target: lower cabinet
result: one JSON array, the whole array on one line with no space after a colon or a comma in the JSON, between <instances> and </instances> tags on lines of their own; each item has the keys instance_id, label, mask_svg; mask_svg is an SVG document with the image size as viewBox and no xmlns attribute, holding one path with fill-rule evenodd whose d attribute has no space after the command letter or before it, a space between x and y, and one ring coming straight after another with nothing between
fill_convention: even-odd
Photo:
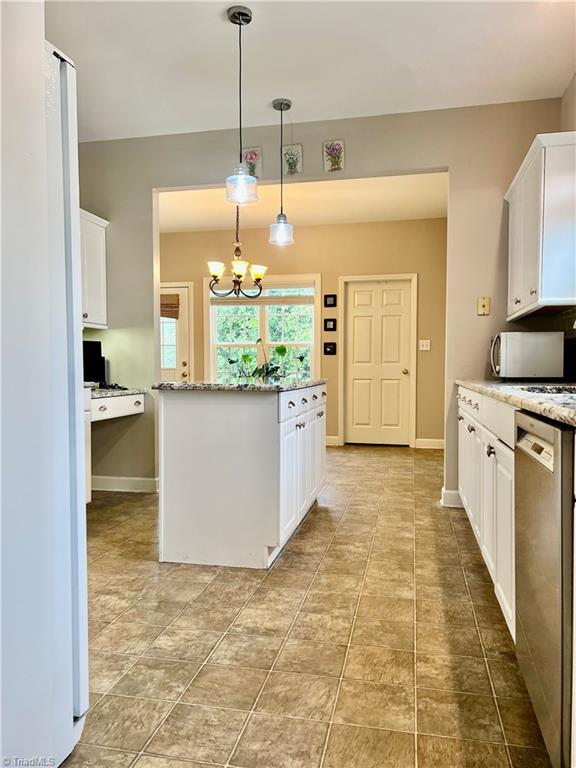
<instances>
[{"instance_id":1,"label":"lower cabinet","mask_svg":"<svg viewBox=\"0 0 576 768\"><path fill-rule=\"evenodd\" d=\"M289 537L304 517L316 499L324 481L325 453L325 410L321 407L281 423L280 478L281 536L281 545L285 543Z\"/></svg>"},{"instance_id":2,"label":"lower cabinet","mask_svg":"<svg viewBox=\"0 0 576 768\"><path fill-rule=\"evenodd\" d=\"M513 638L515 637L515 572L514 507L514 451L481 423L481 409L477 419L461 407L458 414L459 491L464 508L476 537L486 565L494 582L495 593ZM508 416L514 419L513 412Z\"/></svg>"}]
</instances>

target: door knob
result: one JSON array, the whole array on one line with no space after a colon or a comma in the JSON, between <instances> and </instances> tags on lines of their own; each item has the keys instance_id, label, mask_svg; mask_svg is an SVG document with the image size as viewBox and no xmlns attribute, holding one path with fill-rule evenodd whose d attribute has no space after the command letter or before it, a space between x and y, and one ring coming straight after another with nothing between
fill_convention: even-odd
<instances>
[{"instance_id":1,"label":"door knob","mask_svg":"<svg viewBox=\"0 0 576 768\"><path fill-rule=\"evenodd\" d=\"M409 370L407 368L403 368L405 369L402 369L402 373L403 375L407 375L409 374Z\"/></svg>"},{"instance_id":2,"label":"door knob","mask_svg":"<svg viewBox=\"0 0 576 768\"><path fill-rule=\"evenodd\" d=\"M187 365L187 361L182 361L181 365L183 366L181 367L186 367Z\"/></svg>"},{"instance_id":3,"label":"door knob","mask_svg":"<svg viewBox=\"0 0 576 768\"><path fill-rule=\"evenodd\" d=\"M183 371L181 375L182 375L182 377L186 378L188 375L186 371Z\"/></svg>"}]
</instances>

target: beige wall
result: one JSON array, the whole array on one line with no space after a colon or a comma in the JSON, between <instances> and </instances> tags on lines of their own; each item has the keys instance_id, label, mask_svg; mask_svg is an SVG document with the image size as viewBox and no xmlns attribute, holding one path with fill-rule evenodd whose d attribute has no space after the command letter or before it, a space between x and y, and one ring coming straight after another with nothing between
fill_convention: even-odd
<instances>
[{"instance_id":1,"label":"beige wall","mask_svg":"<svg viewBox=\"0 0 576 768\"><path fill-rule=\"evenodd\" d=\"M450 169L447 240L446 353L446 488L457 488L457 438L453 381L456 377L481 378L487 374L487 351L491 335L506 327L507 226L503 196L536 134L560 130L560 98L538 101L299 124L293 126L293 141L303 144L305 171L298 181L323 179L321 141L334 137L346 141L346 166L340 177L357 178ZM110 330L104 332L117 379L126 384L151 384L155 378L153 289L155 274L152 231L152 188L221 184L235 162L236 131L223 131L88 143L80 145L82 207L108 219L109 311ZM154 470L154 410L149 403L145 415L134 418L138 423L122 435L116 434L108 451L104 429L96 449L101 459L94 464L95 473L105 475L153 476ZM264 148L264 179L274 179L277 165L267 160L277 153L277 126L246 129L245 144ZM487 317L476 316L476 298L480 295L492 296L492 315Z\"/></svg>"},{"instance_id":2,"label":"beige wall","mask_svg":"<svg viewBox=\"0 0 576 768\"><path fill-rule=\"evenodd\" d=\"M250 261L267 264L271 275L321 273L323 293L337 293L339 276L369 274L418 273L418 336L431 339L431 351L418 353L417 418L417 438L442 439L444 434L444 371L446 248L446 219L296 227L294 247L282 249L268 245L268 231L260 229L244 230L242 236L244 254ZM194 281L195 372L197 380L209 374L203 370L204 341L202 289L207 260L230 260L233 235L231 231L167 233L161 236L160 279L167 282ZM327 435L338 435L338 357L322 356L322 376L328 379L330 391L327 425ZM338 311L323 309L323 316L342 318L340 301ZM323 332L321 341L337 341L337 334Z\"/></svg>"},{"instance_id":3,"label":"beige wall","mask_svg":"<svg viewBox=\"0 0 576 768\"><path fill-rule=\"evenodd\" d=\"M563 131L572 131L576 130L576 73L572 79L562 97L561 104L561 125L560 129Z\"/></svg>"}]
</instances>

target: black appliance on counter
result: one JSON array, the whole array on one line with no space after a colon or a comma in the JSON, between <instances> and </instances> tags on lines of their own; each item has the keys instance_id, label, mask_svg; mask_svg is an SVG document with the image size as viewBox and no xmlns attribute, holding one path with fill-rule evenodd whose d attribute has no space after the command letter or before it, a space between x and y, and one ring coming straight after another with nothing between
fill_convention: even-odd
<instances>
[{"instance_id":1,"label":"black appliance on counter","mask_svg":"<svg viewBox=\"0 0 576 768\"><path fill-rule=\"evenodd\" d=\"M106 359L102 356L101 341L83 340L83 360L84 382L106 382Z\"/></svg>"}]
</instances>

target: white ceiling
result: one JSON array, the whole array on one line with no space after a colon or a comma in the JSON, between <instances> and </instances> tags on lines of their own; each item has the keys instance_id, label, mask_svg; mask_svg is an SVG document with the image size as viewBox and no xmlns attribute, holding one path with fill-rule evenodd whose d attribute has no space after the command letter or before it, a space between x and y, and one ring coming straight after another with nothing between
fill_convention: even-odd
<instances>
[{"instance_id":1,"label":"white ceiling","mask_svg":"<svg viewBox=\"0 0 576 768\"><path fill-rule=\"evenodd\" d=\"M561 96L575 70L575 3L569 2L248 2L254 13L253 23L245 29L245 123L252 126L277 123L270 104L275 97L286 96L293 99L292 122L304 122ZM76 61L79 87L79 128L82 141L224 129L236 126L236 30L225 18L225 8L233 2L99 2L48 0L47 13L47 39Z\"/></svg>"},{"instance_id":2,"label":"white ceiling","mask_svg":"<svg viewBox=\"0 0 576 768\"><path fill-rule=\"evenodd\" d=\"M290 222L297 226L310 225L445 217L447 211L448 173L432 173L406 176L297 183L293 182L285 186L285 210ZM160 193L159 210L161 232L212 230L232 230L234 226L234 207L226 203L224 188L173 191ZM259 203L241 208L241 225L242 229L266 227L275 220L279 209L279 185L259 185Z\"/></svg>"}]
</instances>

